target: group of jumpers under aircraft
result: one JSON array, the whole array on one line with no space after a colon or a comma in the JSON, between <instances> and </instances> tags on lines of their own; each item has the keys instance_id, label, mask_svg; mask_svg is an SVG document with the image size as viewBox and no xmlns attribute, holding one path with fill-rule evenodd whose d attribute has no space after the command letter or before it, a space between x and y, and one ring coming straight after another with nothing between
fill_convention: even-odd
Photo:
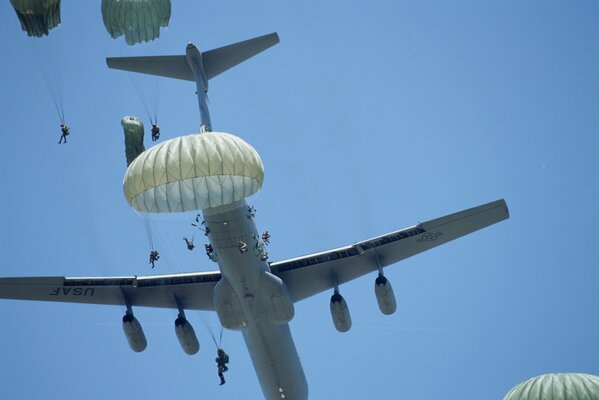
<instances>
[{"instance_id":1,"label":"group of jumpers under aircraft","mask_svg":"<svg viewBox=\"0 0 599 400\"><path fill-rule=\"evenodd\" d=\"M143 213L200 212L192 225L203 230L209 242L205 247L208 257L218 265L218 271L142 276L96 277L0 277L0 298L26 300L114 305L126 308L121 324L132 351L140 352L146 349L147 343L141 324L134 314L133 307L152 307L176 309L175 332L184 352L191 355L199 351L199 343L192 326L185 316L185 310L215 311L222 327L242 333L265 399L307 399L308 385L288 324L294 318L296 302L325 291L331 291L330 310L334 326L340 332L348 332L352 325L348 304L341 293L341 285L368 273L375 272L374 291L380 311L387 315L395 313L396 301L391 283L384 273L384 268L407 258L509 218L507 203L501 199L338 248L271 263L264 247L270 243L270 232L259 234L255 221L255 210L245 199L260 190L264 174L262 160L254 148L238 136L213 130L207 100L208 80L278 43L278 34L272 33L263 36L204 52L189 42L184 55L106 58L110 68L195 82L201 121L199 132L166 140L145 150L136 126L136 117L123 117L128 168L123 182L125 197L132 208ZM222 385L229 355L218 350L216 361ZM193 239L184 238L187 249L194 250ZM154 262L160 258L156 251Z\"/></svg>"}]
</instances>

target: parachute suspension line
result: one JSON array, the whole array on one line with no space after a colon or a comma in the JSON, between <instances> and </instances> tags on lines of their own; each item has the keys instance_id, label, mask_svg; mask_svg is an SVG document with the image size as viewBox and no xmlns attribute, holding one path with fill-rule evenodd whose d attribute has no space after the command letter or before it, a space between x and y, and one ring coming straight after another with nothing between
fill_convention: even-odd
<instances>
[{"instance_id":1,"label":"parachute suspension line","mask_svg":"<svg viewBox=\"0 0 599 400\"><path fill-rule=\"evenodd\" d=\"M219 344L217 343L216 338L213 332L211 330L210 333L212 337L214 343L217 349L220 348Z\"/></svg>"},{"instance_id":2,"label":"parachute suspension line","mask_svg":"<svg viewBox=\"0 0 599 400\"><path fill-rule=\"evenodd\" d=\"M61 122L65 124L64 105L62 75L61 71L58 71L58 63L62 57L62 50L60 45L60 41L57 40L56 51L59 54L54 54L50 53L51 60L50 65L50 71L52 79L55 84L55 89L58 107L57 106ZM57 34L57 39L59 36Z\"/></svg>"},{"instance_id":3,"label":"parachute suspension line","mask_svg":"<svg viewBox=\"0 0 599 400\"><path fill-rule=\"evenodd\" d=\"M57 45L50 41L49 37L34 40L34 42L40 42L33 45L34 49L33 51L37 61L45 83L61 122L63 125L65 123L65 119L62 90L62 77L57 68L58 56L54 52L57 47Z\"/></svg>"},{"instance_id":4,"label":"parachute suspension line","mask_svg":"<svg viewBox=\"0 0 599 400\"><path fill-rule=\"evenodd\" d=\"M167 268L168 272L180 271L184 268L184 264L181 259L183 252L182 246L185 246L181 240L180 230L174 234L173 229L174 221L168 219L169 216L153 214L154 219L155 218L152 231L156 245L160 247L161 254L164 258L163 268Z\"/></svg>"},{"instance_id":5,"label":"parachute suspension line","mask_svg":"<svg viewBox=\"0 0 599 400\"><path fill-rule=\"evenodd\" d=\"M133 85L135 90L149 120L152 121L152 113L150 112L150 108L147 99L140 86L140 84L135 78L130 75L129 76L129 77Z\"/></svg>"},{"instance_id":6,"label":"parachute suspension line","mask_svg":"<svg viewBox=\"0 0 599 400\"><path fill-rule=\"evenodd\" d=\"M141 74L127 74L127 76L137 95L137 96L143 107L147 117L151 122L156 123L159 106L160 96L159 78ZM115 41L113 46L115 50L122 57L142 54L149 49L156 49L156 42L153 41L145 44L145 51L136 46L128 45L126 46L120 45ZM106 3L115 3L106 7L114 7L120 2L115 0L107 0ZM105 24L107 19L111 18L111 14L105 17ZM114 24L119 24L123 22L119 20ZM119 36L123 34L119 30ZM103 16L105 11L109 11L103 9Z\"/></svg>"},{"instance_id":7,"label":"parachute suspension line","mask_svg":"<svg viewBox=\"0 0 599 400\"><path fill-rule=\"evenodd\" d=\"M219 349L221 348L222 339L223 331L223 327L221 326L219 341L217 343L216 337L213 330L212 330L210 326L201 314L200 313L200 318L203 324L206 328L211 337L216 348Z\"/></svg>"},{"instance_id":8,"label":"parachute suspension line","mask_svg":"<svg viewBox=\"0 0 599 400\"><path fill-rule=\"evenodd\" d=\"M149 245L151 250L155 250L153 236L150 218L146 215L142 215L144 225L149 243Z\"/></svg>"},{"instance_id":9,"label":"parachute suspension line","mask_svg":"<svg viewBox=\"0 0 599 400\"><path fill-rule=\"evenodd\" d=\"M154 95L155 99L154 106L154 123L157 124L157 115L159 111L161 92L160 89L160 82L157 77L153 77L154 87Z\"/></svg>"},{"instance_id":10,"label":"parachute suspension line","mask_svg":"<svg viewBox=\"0 0 599 400\"><path fill-rule=\"evenodd\" d=\"M130 80L134 88L148 118L152 124L157 124L157 118L159 99L158 83L157 78L133 76L132 74L128 74ZM148 79L154 82L153 94L146 82ZM153 101L149 98L154 98L154 101Z\"/></svg>"},{"instance_id":11,"label":"parachute suspension line","mask_svg":"<svg viewBox=\"0 0 599 400\"><path fill-rule=\"evenodd\" d=\"M187 233L186 227L189 216L181 216L177 219L171 214L146 212L135 210L137 215L142 218L150 246L153 249L159 251L160 255L160 265L164 272L180 272L189 267L191 257L192 259L199 259L193 256L198 252L190 252L185 248L185 244L181 238L186 235L183 232Z\"/></svg>"}]
</instances>

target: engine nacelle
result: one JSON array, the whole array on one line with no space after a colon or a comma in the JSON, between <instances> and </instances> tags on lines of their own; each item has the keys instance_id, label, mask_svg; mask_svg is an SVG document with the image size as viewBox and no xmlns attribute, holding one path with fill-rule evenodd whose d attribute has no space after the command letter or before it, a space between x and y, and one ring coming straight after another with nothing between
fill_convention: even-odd
<instances>
[{"instance_id":1,"label":"engine nacelle","mask_svg":"<svg viewBox=\"0 0 599 400\"><path fill-rule=\"evenodd\" d=\"M391 284L388 279L383 276L384 275L379 275L375 282L375 292L379 308L383 314L388 315L393 314L396 310L396 301L393 290Z\"/></svg>"},{"instance_id":2,"label":"engine nacelle","mask_svg":"<svg viewBox=\"0 0 599 400\"><path fill-rule=\"evenodd\" d=\"M213 294L214 306L222 326L228 329L237 330L243 330L247 325L247 321L239 300L234 292L232 287L228 280L224 277L216 284Z\"/></svg>"},{"instance_id":3,"label":"engine nacelle","mask_svg":"<svg viewBox=\"0 0 599 400\"><path fill-rule=\"evenodd\" d=\"M133 351L137 352L141 352L145 350L147 346L147 341L144 333L142 327L139 322L132 313L128 312L122 317L123 326L123 330L127 339L129 345Z\"/></svg>"},{"instance_id":4,"label":"engine nacelle","mask_svg":"<svg viewBox=\"0 0 599 400\"><path fill-rule=\"evenodd\" d=\"M347 303L343 297L336 291L331 298L330 305L331 315L336 329L340 332L346 332L350 330L352 323L350 314Z\"/></svg>"},{"instance_id":5,"label":"engine nacelle","mask_svg":"<svg viewBox=\"0 0 599 400\"><path fill-rule=\"evenodd\" d=\"M184 352L189 355L195 355L199 350L200 345L194 330L192 326L185 317L179 316L175 321L175 330L177 337Z\"/></svg>"},{"instance_id":6,"label":"engine nacelle","mask_svg":"<svg viewBox=\"0 0 599 400\"><path fill-rule=\"evenodd\" d=\"M294 305L288 290L284 282L278 277L265 271L261 273L259 284L260 286L260 299L265 313L270 321L277 324L282 324L287 323L294 317Z\"/></svg>"}]
</instances>

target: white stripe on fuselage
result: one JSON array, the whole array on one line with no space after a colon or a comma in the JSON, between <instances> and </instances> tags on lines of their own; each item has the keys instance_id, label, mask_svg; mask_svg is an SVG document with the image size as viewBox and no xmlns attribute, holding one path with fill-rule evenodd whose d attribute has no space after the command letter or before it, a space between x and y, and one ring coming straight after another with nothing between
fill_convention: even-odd
<instances>
[{"instance_id":1,"label":"white stripe on fuselage","mask_svg":"<svg viewBox=\"0 0 599 400\"><path fill-rule=\"evenodd\" d=\"M265 398L269 400L282 399L290 400L307 399L308 395L307 383L290 331L288 324L273 324L265 315L261 305L259 279L264 270L270 272L268 263L262 260L255 247L260 239L252 215L245 201L203 212L209 238L218 262L222 276L228 280L240 302L247 325L242 331L244 338ZM248 245L247 251L242 253L239 248L240 241Z\"/></svg>"}]
</instances>

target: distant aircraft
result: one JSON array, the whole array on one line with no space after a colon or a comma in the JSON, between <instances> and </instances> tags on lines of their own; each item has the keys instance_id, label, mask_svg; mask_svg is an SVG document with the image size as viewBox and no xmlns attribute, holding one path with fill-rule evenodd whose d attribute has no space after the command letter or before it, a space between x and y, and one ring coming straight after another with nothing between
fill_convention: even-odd
<instances>
[{"instance_id":1,"label":"distant aircraft","mask_svg":"<svg viewBox=\"0 0 599 400\"><path fill-rule=\"evenodd\" d=\"M395 312L396 302L390 282L386 279L382 268L508 218L509 214L505 200L499 200L336 249L276 262L268 262L263 246L269 239L268 235L259 236L254 220L254 212L244 199L261 188L262 164L255 150L236 136L212 131L206 98L209 79L277 43L278 35L274 33L203 53L190 43L184 56L107 58L108 67L194 81L196 85L202 123L200 133L166 141L143 152L129 167L124 185L128 201L137 210L152 212L174 212L201 209L209 243L209 256L219 267L219 271L149 276L94 277L44 277L0 278L0 298L126 306L122 326L133 351L143 351L146 346L145 334L133 313L133 306L178 309L179 315L175 323L176 334L185 352L191 355L198 351L197 338L185 315L185 310L216 311L222 326L242 333L266 399L308 399L308 385L287 323L294 317L294 303L324 291L332 291L330 309L335 328L342 333L351 329L351 318L347 304L340 292L341 285L370 272L376 272L375 291L380 310L386 315ZM145 168L166 168L149 184ZM208 153L222 151L211 159ZM181 155L175 155L172 149L180 149ZM173 167L173 157L181 157ZM214 165L215 160L221 160L222 165ZM168 168L174 168L176 173L168 173ZM166 148L168 157L162 155Z\"/></svg>"}]
</instances>

